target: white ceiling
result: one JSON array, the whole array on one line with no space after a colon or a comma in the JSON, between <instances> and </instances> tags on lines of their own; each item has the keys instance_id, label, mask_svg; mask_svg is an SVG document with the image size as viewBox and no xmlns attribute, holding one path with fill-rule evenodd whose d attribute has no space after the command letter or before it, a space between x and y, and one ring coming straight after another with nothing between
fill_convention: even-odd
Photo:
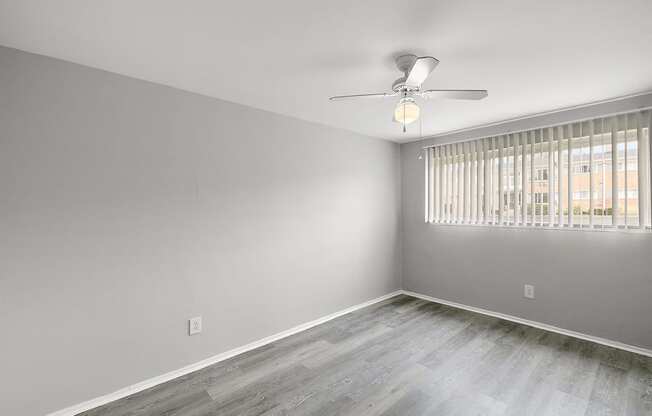
<instances>
[{"instance_id":1,"label":"white ceiling","mask_svg":"<svg viewBox=\"0 0 652 416\"><path fill-rule=\"evenodd\" d=\"M216 1L110 0L100 1L78 0L0 0L0 44L187 90L291 116L402 142L419 138L419 123L412 124L406 135L390 120L396 99L365 100L358 102L328 102L330 95L387 91L400 73L394 68L393 57L402 52L432 55L441 61L424 88L489 89L489 98L476 102L430 100L422 105L424 136L652 89L652 0L550 0L472 1L322 0Z\"/></svg>"}]
</instances>

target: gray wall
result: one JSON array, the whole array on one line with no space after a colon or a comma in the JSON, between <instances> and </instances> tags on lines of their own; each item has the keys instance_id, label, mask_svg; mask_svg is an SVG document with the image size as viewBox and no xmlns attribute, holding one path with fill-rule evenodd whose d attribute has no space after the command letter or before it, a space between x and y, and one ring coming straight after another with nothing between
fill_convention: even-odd
<instances>
[{"instance_id":1,"label":"gray wall","mask_svg":"<svg viewBox=\"0 0 652 416\"><path fill-rule=\"evenodd\" d=\"M38 415L90 399L395 290L400 287L400 194L398 145L52 59L0 47L0 415ZM186 318L203 314L204 334L187 337Z\"/></svg>"},{"instance_id":2,"label":"gray wall","mask_svg":"<svg viewBox=\"0 0 652 416\"><path fill-rule=\"evenodd\" d=\"M424 223L424 180L423 161L416 158L423 145L449 142L558 123L652 105L652 94L615 102L582 108L402 145L401 155L403 215L403 288L442 299L512 315L638 346L652 348L652 234L637 234L514 229L433 225ZM523 298L524 283L535 284L536 300Z\"/></svg>"}]
</instances>

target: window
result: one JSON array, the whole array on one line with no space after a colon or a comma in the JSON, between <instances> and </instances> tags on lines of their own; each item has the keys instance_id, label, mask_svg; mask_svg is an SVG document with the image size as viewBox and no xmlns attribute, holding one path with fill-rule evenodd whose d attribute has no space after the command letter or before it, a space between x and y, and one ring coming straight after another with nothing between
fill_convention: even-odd
<instances>
[{"instance_id":1,"label":"window","mask_svg":"<svg viewBox=\"0 0 652 416\"><path fill-rule=\"evenodd\" d=\"M537 192L534 194L535 198L535 203L542 203L547 204L548 202L548 193Z\"/></svg>"},{"instance_id":2,"label":"window","mask_svg":"<svg viewBox=\"0 0 652 416\"><path fill-rule=\"evenodd\" d=\"M548 180L548 172L547 168L537 168L536 171L535 180L540 181Z\"/></svg>"},{"instance_id":3,"label":"window","mask_svg":"<svg viewBox=\"0 0 652 416\"><path fill-rule=\"evenodd\" d=\"M651 228L650 150L649 129L652 118L651 110L514 133L459 143L439 145L427 148L425 183L426 188L425 220L432 223L445 224L477 224L501 226L529 226L589 229L624 228Z\"/></svg>"},{"instance_id":4,"label":"window","mask_svg":"<svg viewBox=\"0 0 652 416\"><path fill-rule=\"evenodd\" d=\"M588 164L578 164L574 166L574 172L577 173L589 173L590 169Z\"/></svg>"}]
</instances>

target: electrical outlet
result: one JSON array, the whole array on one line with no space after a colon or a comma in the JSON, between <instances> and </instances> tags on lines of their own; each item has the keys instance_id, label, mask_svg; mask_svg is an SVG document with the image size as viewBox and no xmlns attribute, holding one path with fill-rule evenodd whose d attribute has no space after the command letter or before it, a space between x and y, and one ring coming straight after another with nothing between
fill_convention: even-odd
<instances>
[{"instance_id":1,"label":"electrical outlet","mask_svg":"<svg viewBox=\"0 0 652 416\"><path fill-rule=\"evenodd\" d=\"M535 297L534 289L535 289L533 285L526 284L525 286L524 284L524 296L525 298L534 299Z\"/></svg>"},{"instance_id":2,"label":"electrical outlet","mask_svg":"<svg viewBox=\"0 0 652 416\"><path fill-rule=\"evenodd\" d=\"M199 316L198 317L194 317L189 319L189 335L193 335L198 334L202 332L202 318L203 317Z\"/></svg>"}]
</instances>

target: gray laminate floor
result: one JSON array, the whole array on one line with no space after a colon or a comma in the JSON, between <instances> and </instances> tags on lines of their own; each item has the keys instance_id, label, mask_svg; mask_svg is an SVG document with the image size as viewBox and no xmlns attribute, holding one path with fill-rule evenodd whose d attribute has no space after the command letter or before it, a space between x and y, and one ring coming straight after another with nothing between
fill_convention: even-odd
<instances>
[{"instance_id":1,"label":"gray laminate floor","mask_svg":"<svg viewBox=\"0 0 652 416\"><path fill-rule=\"evenodd\" d=\"M398 296L164 384L84 413L89 416L145 415L149 416L258 415L635 415L652 415L652 359L592 343L406 296Z\"/></svg>"}]
</instances>

